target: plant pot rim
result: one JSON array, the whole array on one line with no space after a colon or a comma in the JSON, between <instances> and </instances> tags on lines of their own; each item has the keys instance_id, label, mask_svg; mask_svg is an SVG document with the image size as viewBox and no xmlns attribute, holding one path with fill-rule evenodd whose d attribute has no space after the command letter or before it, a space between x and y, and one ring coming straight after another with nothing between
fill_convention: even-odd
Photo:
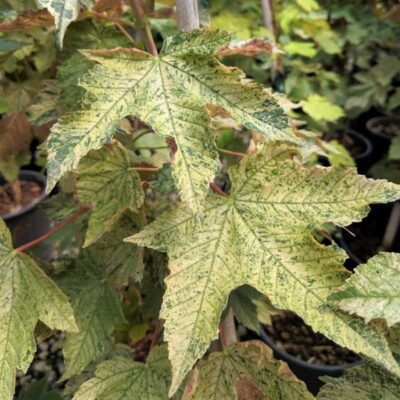
<instances>
[{"instance_id":1,"label":"plant pot rim","mask_svg":"<svg viewBox=\"0 0 400 400\"><path fill-rule=\"evenodd\" d=\"M354 155L353 159L355 160L359 160L363 159L367 157L371 154L373 149L372 142L367 138L359 132L353 129L349 128L344 132L346 133L354 136L362 142L365 146L365 150L362 152L358 154Z\"/></svg>"},{"instance_id":2,"label":"plant pot rim","mask_svg":"<svg viewBox=\"0 0 400 400\"><path fill-rule=\"evenodd\" d=\"M42 189L41 195L33 202L23 207L19 211L15 212L8 213L0 216L4 221L8 221L19 217L29 212L37 207L39 203L43 201L47 196L45 189L47 180L45 176L41 173L36 171L28 170L20 170L18 178L24 180L33 181L39 184ZM0 184L4 184L6 182L4 178L0 174Z\"/></svg>"},{"instance_id":3,"label":"plant pot rim","mask_svg":"<svg viewBox=\"0 0 400 400\"><path fill-rule=\"evenodd\" d=\"M383 133L376 130L375 125L375 124L380 122L383 121L394 121L399 123L400 126L400 118L395 116L390 116L384 115L386 116L380 116L369 119L366 124L367 129L374 135L388 140L393 140L394 136Z\"/></svg>"},{"instance_id":4,"label":"plant pot rim","mask_svg":"<svg viewBox=\"0 0 400 400\"><path fill-rule=\"evenodd\" d=\"M361 359L350 363L338 365L323 365L311 363L305 362L307 361L300 360L283 349L277 346L272 339L266 332L262 325L260 323L260 336L263 341L276 353L281 357L284 361L293 363L298 365L306 369L320 373L325 373L329 374L337 372L341 372L342 370L358 366L363 364L365 362Z\"/></svg>"}]
</instances>

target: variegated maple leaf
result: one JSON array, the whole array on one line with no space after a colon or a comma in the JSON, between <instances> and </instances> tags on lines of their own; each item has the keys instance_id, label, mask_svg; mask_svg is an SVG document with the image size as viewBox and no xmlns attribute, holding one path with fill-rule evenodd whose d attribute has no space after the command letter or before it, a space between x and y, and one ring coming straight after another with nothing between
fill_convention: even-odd
<instances>
[{"instance_id":1,"label":"variegated maple leaf","mask_svg":"<svg viewBox=\"0 0 400 400\"><path fill-rule=\"evenodd\" d=\"M0 219L0 400L9 400L13 398L15 379L17 369L26 371L33 358L35 351L34 329L39 320L45 323L48 327L73 332L77 330L72 308L67 298L51 279L47 277L34 261L28 255L14 251L12 245L11 235L2 219Z\"/></svg>"},{"instance_id":2,"label":"variegated maple leaf","mask_svg":"<svg viewBox=\"0 0 400 400\"><path fill-rule=\"evenodd\" d=\"M62 49L64 35L69 24L74 21L78 17L80 6L80 0L37 0L38 7L46 8L54 18L57 32L57 42L58 46Z\"/></svg>"},{"instance_id":3,"label":"variegated maple leaf","mask_svg":"<svg viewBox=\"0 0 400 400\"><path fill-rule=\"evenodd\" d=\"M286 364L273 358L272 350L260 341L248 341L243 343L238 343L228 347L222 352L214 352L207 359L202 361L197 365L188 382L183 400L202 400L206 399L213 400L268 399L311 400L315 398L308 392L304 382L298 380Z\"/></svg>"},{"instance_id":4,"label":"variegated maple leaf","mask_svg":"<svg viewBox=\"0 0 400 400\"><path fill-rule=\"evenodd\" d=\"M385 319L390 327L400 322L400 254L383 252L378 254L370 259L366 264L359 265L355 270L355 272L341 288L335 293L330 298L344 310L350 313L358 315L365 318L367 323L374 319Z\"/></svg>"},{"instance_id":5,"label":"variegated maple leaf","mask_svg":"<svg viewBox=\"0 0 400 400\"><path fill-rule=\"evenodd\" d=\"M369 211L368 203L393 201L400 198L400 187L385 181L375 181L356 174L355 169L325 168L320 166L304 167L294 159L295 150L282 144L270 144L243 159L239 166L229 169L232 186L231 193L226 197L209 194L202 217L194 215L185 204L163 214L154 222L128 240L140 245L168 252L171 273L166 279L167 287L160 316L165 320L165 339L168 343L173 376L170 394L174 393L197 359L202 357L212 340L217 336L219 319L226 305L229 294L236 287L247 283L268 296L273 304L280 308L293 310L308 324L341 345L372 359L395 374L400 375L400 368L392 356L384 336L372 327L366 326L363 320L346 314L335 308L328 301L329 295L342 285L348 274L342 265L346 254L335 245L323 246L312 237L312 231L329 221L341 227L362 219Z\"/></svg>"},{"instance_id":6,"label":"variegated maple leaf","mask_svg":"<svg viewBox=\"0 0 400 400\"><path fill-rule=\"evenodd\" d=\"M82 100L82 108L65 115L53 129L48 141L48 190L49 192L64 173L77 167L80 159L92 149L98 149L111 140L120 120L127 115L134 115L153 127L156 132L166 138L173 137L178 148L173 161L173 172L182 198L193 211L200 211L205 198L209 182L214 178L219 162L206 105L213 104L227 110L235 120L271 139L299 142L288 124L287 116L271 95L266 92L262 86L244 80L244 75L240 70L222 65L213 55L218 48L229 42L230 36L224 32L195 31L190 33L183 33L167 39L159 56L155 56L137 49L91 50L82 51L88 58L100 63L82 77L80 84L87 92Z\"/></svg>"}]
</instances>

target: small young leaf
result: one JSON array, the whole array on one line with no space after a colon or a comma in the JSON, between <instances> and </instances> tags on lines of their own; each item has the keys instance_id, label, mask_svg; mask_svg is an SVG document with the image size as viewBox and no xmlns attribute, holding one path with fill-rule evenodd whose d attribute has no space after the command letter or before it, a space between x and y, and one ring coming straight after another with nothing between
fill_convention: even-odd
<instances>
[{"instance_id":1,"label":"small young leaf","mask_svg":"<svg viewBox=\"0 0 400 400\"><path fill-rule=\"evenodd\" d=\"M135 362L127 358L116 358L99 364L96 371L96 377L89 380L82 385L72 400L92 400L141 399L168 400L168 389L171 381L170 370L170 364L167 355L167 345L155 347L148 357L146 363Z\"/></svg>"},{"instance_id":2,"label":"small young leaf","mask_svg":"<svg viewBox=\"0 0 400 400\"><path fill-rule=\"evenodd\" d=\"M14 391L15 377L15 369L26 371L33 358L35 351L34 330L39 319L50 328L76 332L78 328L74 318L72 308L66 297L53 281L49 279L33 260L25 254L15 252L12 247L11 235L4 222L0 219L0 348L0 400L11 400Z\"/></svg>"},{"instance_id":3,"label":"small young leaf","mask_svg":"<svg viewBox=\"0 0 400 400\"><path fill-rule=\"evenodd\" d=\"M392 253L380 253L373 257L365 264L360 265L355 269L355 273L348 279L344 286L339 288L337 292L329 297L344 310L350 313L359 315L369 322L373 319L381 318L386 320L390 327L400 322L400 254Z\"/></svg>"},{"instance_id":4,"label":"small young leaf","mask_svg":"<svg viewBox=\"0 0 400 400\"><path fill-rule=\"evenodd\" d=\"M301 400L310 400L314 398L307 390L305 384L297 379L286 364L273 358L272 350L260 341L248 341L230 346L223 352L213 352L206 361L201 361L193 372L182 400L197 400L212 399L239 400L244 398L253 399L264 399L276 400L280 399ZM250 397L241 397L239 394L250 391L254 394Z\"/></svg>"},{"instance_id":5,"label":"small young leaf","mask_svg":"<svg viewBox=\"0 0 400 400\"><path fill-rule=\"evenodd\" d=\"M160 317L166 320L164 337L169 345L169 356L173 369L173 379L170 393L174 393L197 359L203 356L211 341L216 337L220 316L225 308L230 291L243 284L251 285L269 297L274 306L295 311L310 325L341 345L368 356L400 376L400 368L392 357L387 344L381 333L365 325L362 320L350 317L329 305L327 298L349 275L343 267L344 253L336 245L322 246L313 239L312 231L328 221L343 226L362 219L369 211L368 203L397 200L400 196L400 187L385 181L375 181L356 174L354 169L306 167L292 159L295 151L282 143L262 147L259 151L243 158L238 167L229 168L232 190L228 198L209 194L201 220L183 205L164 213L154 222L128 240L140 245L168 252L171 274L166 278L167 288Z\"/></svg>"},{"instance_id":6,"label":"small young leaf","mask_svg":"<svg viewBox=\"0 0 400 400\"><path fill-rule=\"evenodd\" d=\"M93 206L93 210L90 216L84 247L96 242L105 232L110 231L113 225L127 209L135 211L142 205L144 198L144 194L140 184L140 178L137 172L131 168L130 158L127 150L116 142L99 150L91 152L83 158L78 167L77 171L78 177L76 185L78 196L82 203L91 203Z\"/></svg>"}]
</instances>

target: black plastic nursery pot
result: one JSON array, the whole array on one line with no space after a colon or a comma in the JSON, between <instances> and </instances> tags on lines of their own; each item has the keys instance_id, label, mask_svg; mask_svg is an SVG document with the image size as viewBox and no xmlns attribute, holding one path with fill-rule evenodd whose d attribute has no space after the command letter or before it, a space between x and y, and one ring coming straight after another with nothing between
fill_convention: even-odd
<instances>
[{"instance_id":1,"label":"black plastic nursery pot","mask_svg":"<svg viewBox=\"0 0 400 400\"><path fill-rule=\"evenodd\" d=\"M360 222L354 223L345 229L341 229L340 235L335 238L340 247L344 249L349 257L349 259L345 261L345 265L348 270L352 271L357 265L365 263L370 258L382 250L381 246L387 225L393 208L393 204L379 204L377 205L372 205L370 213ZM389 251L400 252L400 230L399 230L391 248L384 250Z\"/></svg>"},{"instance_id":2,"label":"black plastic nursery pot","mask_svg":"<svg viewBox=\"0 0 400 400\"><path fill-rule=\"evenodd\" d=\"M371 134L371 138L374 143L374 145L379 153L386 154L389 148L391 142L393 138L400 134L400 118L392 116L380 116L369 119L366 123L367 131Z\"/></svg>"},{"instance_id":3,"label":"black plastic nursery pot","mask_svg":"<svg viewBox=\"0 0 400 400\"><path fill-rule=\"evenodd\" d=\"M39 205L46 197L45 191L46 181L46 177L39 172L27 170L21 170L19 174L19 180L32 181L36 182L42 189L41 195L33 202L13 213L5 214L1 216L5 222L11 233L13 241L14 247L19 247L39 237L49 231L52 225L50 220L40 208ZM36 248L38 254L41 258L46 259L48 258L50 250L50 246L43 244ZM0 185L4 185L5 181L3 177L0 177Z\"/></svg>"},{"instance_id":4,"label":"black plastic nursery pot","mask_svg":"<svg viewBox=\"0 0 400 400\"><path fill-rule=\"evenodd\" d=\"M362 359L351 363L340 365L320 365L300 360L283 349L277 346L271 337L266 332L264 328L260 325L260 337L273 351L274 357L275 357L286 362L293 373L300 379L305 382L308 389L312 394L316 395L320 388L324 383L318 378L325 376L337 377L341 375L345 369L355 367L363 363Z\"/></svg>"},{"instance_id":5,"label":"black plastic nursery pot","mask_svg":"<svg viewBox=\"0 0 400 400\"><path fill-rule=\"evenodd\" d=\"M361 173L365 173L369 169L373 162L371 155L372 155L373 147L372 142L366 137L357 131L352 129L347 129L346 132L347 135L358 144L360 151L351 154L356 163L358 171Z\"/></svg>"}]
</instances>

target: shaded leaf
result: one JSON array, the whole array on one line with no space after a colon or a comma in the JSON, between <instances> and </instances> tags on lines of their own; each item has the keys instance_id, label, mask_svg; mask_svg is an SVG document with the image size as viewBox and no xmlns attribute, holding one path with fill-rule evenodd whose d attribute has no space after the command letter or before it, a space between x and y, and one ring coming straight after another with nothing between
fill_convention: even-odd
<instances>
[{"instance_id":1,"label":"shaded leaf","mask_svg":"<svg viewBox=\"0 0 400 400\"><path fill-rule=\"evenodd\" d=\"M391 375L385 371L371 364L367 363L366 365L360 367L344 370L344 374L339 378L324 377L323 379L326 383L321 389L317 397L320 400L355 400L400 400L400 379Z\"/></svg>"},{"instance_id":2,"label":"shaded leaf","mask_svg":"<svg viewBox=\"0 0 400 400\"><path fill-rule=\"evenodd\" d=\"M34 332L36 324L40 320L50 328L71 331L78 331L74 318L72 308L65 296L53 281L49 279L33 260L25 254L15 252L12 247L11 236L4 222L0 219L0 359L0 400L11 400L14 392L15 377L16 369L26 371L33 358L36 348L34 338Z\"/></svg>"},{"instance_id":3,"label":"shaded leaf","mask_svg":"<svg viewBox=\"0 0 400 400\"><path fill-rule=\"evenodd\" d=\"M96 377L89 380L82 385L72 400L124 400L129 398L163 400L168 400L168 389L170 382L170 365L167 355L167 346L156 346L149 355L146 363L135 362L127 358L116 358L99 364L96 370Z\"/></svg>"},{"instance_id":4,"label":"shaded leaf","mask_svg":"<svg viewBox=\"0 0 400 400\"><path fill-rule=\"evenodd\" d=\"M39 381L35 381L26 386L24 386L19 395L17 400L62 400L61 394L60 394L54 390L48 390L48 381L44 378Z\"/></svg>"},{"instance_id":5,"label":"shaded leaf","mask_svg":"<svg viewBox=\"0 0 400 400\"><path fill-rule=\"evenodd\" d=\"M83 252L77 260L71 260L66 266L65 272L57 281L68 296L73 307L79 329L78 333L68 333L63 343L63 349L66 365L62 379L66 379L81 372L93 361L100 357L104 350L112 344L112 333L116 325L124 323L125 319L123 315L121 303L119 299L118 291L110 286L106 279L103 269L87 252Z\"/></svg>"},{"instance_id":6,"label":"shaded leaf","mask_svg":"<svg viewBox=\"0 0 400 400\"><path fill-rule=\"evenodd\" d=\"M213 352L206 361L201 361L196 367L191 376L183 400L190 400L219 399L230 400L253 399L268 399L272 400L285 399L296 400L305 399L310 400L314 398L307 390L305 384L297 379L286 364L273 358L272 350L260 341L248 341L230 346L222 352ZM251 390L252 395L247 397L241 397L242 392ZM259 393L259 397L253 395Z\"/></svg>"},{"instance_id":7,"label":"shaded leaf","mask_svg":"<svg viewBox=\"0 0 400 400\"><path fill-rule=\"evenodd\" d=\"M368 260L366 264L359 265L355 270L354 273L340 289L330 297L342 309L352 314L356 314L364 318L368 323L373 319L381 318L386 320L389 326L400 323L400 254L382 252Z\"/></svg>"},{"instance_id":8,"label":"shaded leaf","mask_svg":"<svg viewBox=\"0 0 400 400\"><path fill-rule=\"evenodd\" d=\"M160 317L166 320L164 337L169 345L169 355L173 368L172 394L176 389L197 359L202 357L211 342L217 335L219 319L231 290L243 284L249 284L265 294L277 308L292 309L308 324L339 344L374 359L380 364L395 373L400 374L400 368L393 359L383 335L365 324L362 320L347 315L329 305L328 296L342 285L348 274L342 265L346 254L335 245L323 246L312 238L312 231L328 221L342 227L361 219L369 212L368 204L395 200L400 197L400 187L383 181L375 181L356 174L354 169L303 167L293 158L294 150L284 145L274 144L243 158L238 167L229 169L233 189L227 198L209 194L202 218L195 216L183 204L162 215L154 222L128 240L140 245L168 252L171 274L166 278L167 288Z\"/></svg>"},{"instance_id":9,"label":"shaded leaf","mask_svg":"<svg viewBox=\"0 0 400 400\"><path fill-rule=\"evenodd\" d=\"M79 199L83 203L90 203L93 207L89 220L84 246L87 246L95 242L106 232L110 231L112 227L125 211L129 209L136 212L142 204L144 199L144 194L140 184L140 178L138 174L131 166L131 160L128 151L116 142L99 150L91 152L82 159L76 171L78 175L76 186Z\"/></svg>"}]
</instances>

